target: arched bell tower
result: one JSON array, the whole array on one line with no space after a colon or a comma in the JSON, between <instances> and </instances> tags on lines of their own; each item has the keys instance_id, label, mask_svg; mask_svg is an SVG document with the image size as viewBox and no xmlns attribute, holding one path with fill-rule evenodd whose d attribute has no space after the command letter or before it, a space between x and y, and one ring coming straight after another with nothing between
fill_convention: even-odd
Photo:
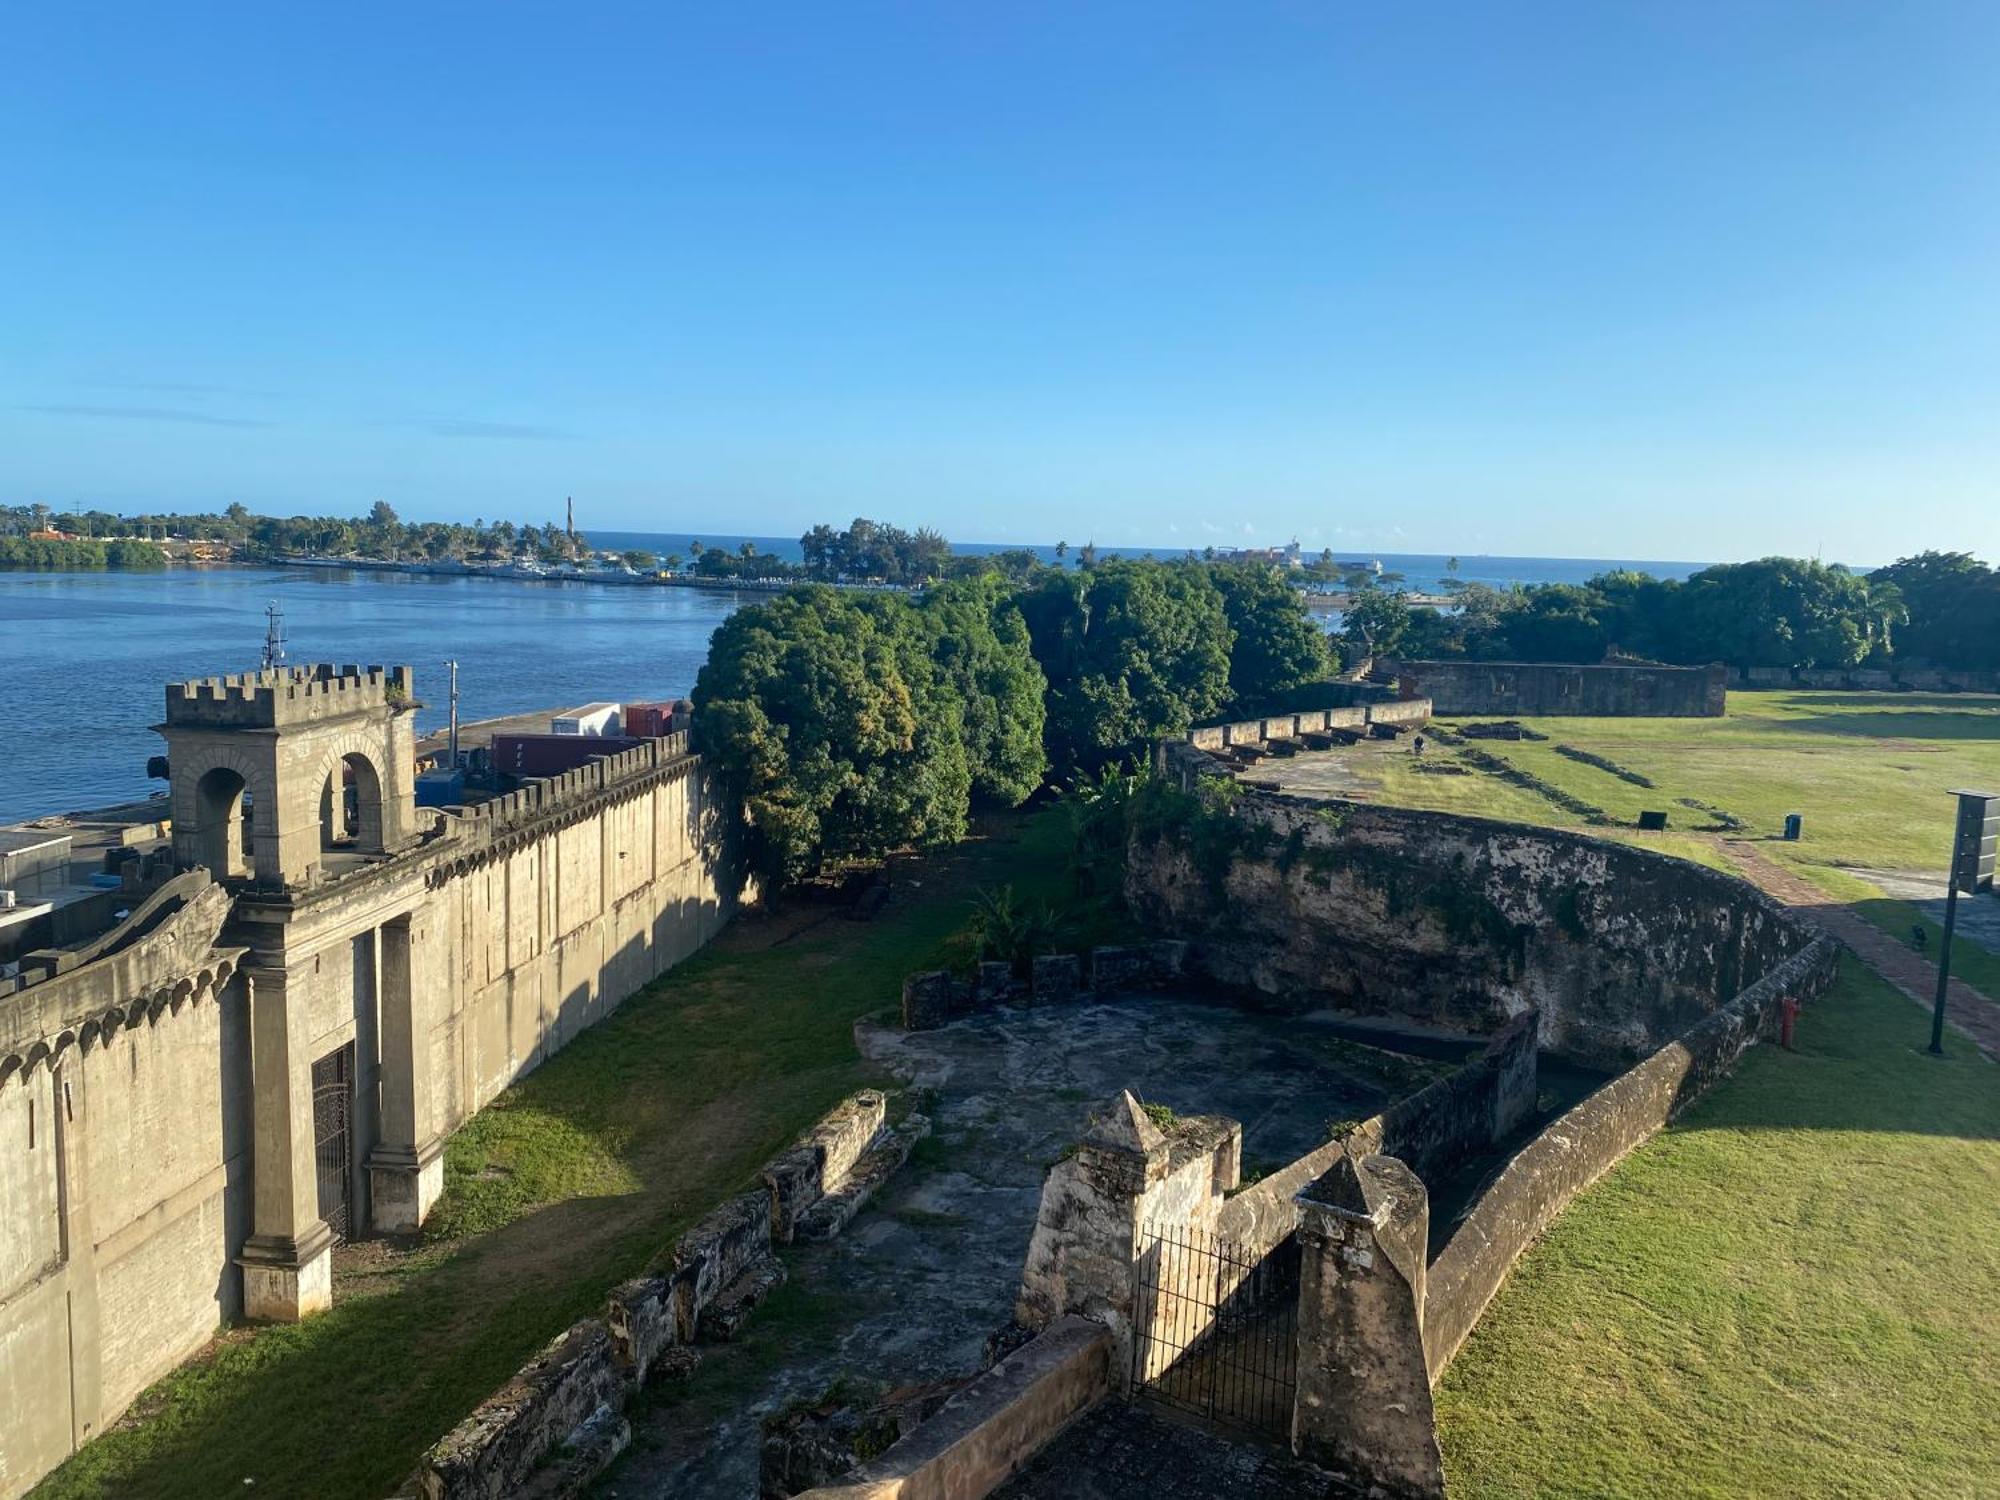
<instances>
[{"instance_id":1,"label":"arched bell tower","mask_svg":"<svg viewBox=\"0 0 2000 1500\"><path fill-rule=\"evenodd\" d=\"M331 870L403 849L416 837L412 668L315 664L171 684L166 688L166 721L155 728L167 741L175 858L180 868L206 867L219 879L249 879L262 888L301 888L315 884Z\"/></svg>"}]
</instances>

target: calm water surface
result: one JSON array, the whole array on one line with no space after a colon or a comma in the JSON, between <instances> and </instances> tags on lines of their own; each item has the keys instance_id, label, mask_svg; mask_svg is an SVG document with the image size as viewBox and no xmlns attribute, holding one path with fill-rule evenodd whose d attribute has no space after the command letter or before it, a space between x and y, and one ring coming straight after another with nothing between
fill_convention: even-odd
<instances>
[{"instance_id":1,"label":"calm water surface","mask_svg":"<svg viewBox=\"0 0 2000 1500\"><path fill-rule=\"evenodd\" d=\"M461 715L469 720L588 702L683 696L691 689L715 627L747 597L730 592L530 582L323 570L219 567L146 573L0 573L0 696L10 729L0 753L0 822L144 798L165 785L145 778L145 761L165 746L148 728L164 715L165 683L256 668L260 658L267 601L276 599L285 612L291 662L412 664L417 674L420 734L445 723L446 658L460 661ZM1637 566L1660 576L1684 577L1698 564L1570 559L1466 558L1458 576L1484 582L1579 582L1611 566ZM1429 588L1445 573L1443 557L1383 555L1384 566L1405 573L1410 587ZM637 533L600 533L598 544L666 549L686 539ZM796 540L764 538L758 550L797 558Z\"/></svg>"},{"instance_id":2,"label":"calm water surface","mask_svg":"<svg viewBox=\"0 0 2000 1500\"><path fill-rule=\"evenodd\" d=\"M0 573L0 701L6 705L7 733L0 755L0 822L142 798L165 787L145 776L146 759L164 752L164 742L148 728L163 719L166 682L254 669L261 655L267 600L284 608L291 662L410 663L416 670L420 734L445 723L446 658L460 661L461 717L476 719L586 702L683 696L691 689L715 627L742 601L734 593L301 570L229 568L139 573Z\"/></svg>"}]
</instances>

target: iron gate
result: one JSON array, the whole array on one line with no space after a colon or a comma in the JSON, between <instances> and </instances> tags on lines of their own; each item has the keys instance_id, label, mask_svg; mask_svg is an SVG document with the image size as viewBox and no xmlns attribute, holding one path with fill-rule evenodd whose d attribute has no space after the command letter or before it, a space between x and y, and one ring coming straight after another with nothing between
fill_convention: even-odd
<instances>
[{"instance_id":1,"label":"iron gate","mask_svg":"<svg viewBox=\"0 0 2000 1500\"><path fill-rule=\"evenodd\" d=\"M1295 1234L1267 1254L1186 1227L1146 1226L1136 1273L1132 1386L1142 1396L1218 1424L1288 1441L1296 1387L1296 1334L1300 1252Z\"/></svg>"},{"instance_id":2,"label":"iron gate","mask_svg":"<svg viewBox=\"0 0 2000 1500\"><path fill-rule=\"evenodd\" d=\"M351 1127L354 1047L351 1043L323 1057L312 1065L312 1090L318 1205L320 1215L339 1241L349 1238L352 1195L352 1138Z\"/></svg>"}]
</instances>

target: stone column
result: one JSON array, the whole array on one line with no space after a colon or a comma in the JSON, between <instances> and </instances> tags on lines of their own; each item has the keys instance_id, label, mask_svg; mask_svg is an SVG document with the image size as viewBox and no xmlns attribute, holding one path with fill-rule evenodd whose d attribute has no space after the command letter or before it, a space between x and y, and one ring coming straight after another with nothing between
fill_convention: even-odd
<instances>
[{"instance_id":1,"label":"stone column","mask_svg":"<svg viewBox=\"0 0 2000 1500\"><path fill-rule=\"evenodd\" d=\"M381 1233L412 1233L419 1227L443 1188L442 1141L433 1124L429 1015L413 944L412 917L391 921L380 930L380 1135L368 1158L372 1226Z\"/></svg>"},{"instance_id":2,"label":"stone column","mask_svg":"<svg viewBox=\"0 0 2000 1500\"><path fill-rule=\"evenodd\" d=\"M1158 1218L1196 1229L1209 1230L1225 1193L1236 1185L1240 1160L1241 1125L1217 1118L1183 1120L1173 1141L1150 1120L1128 1090L1094 1118L1072 1157L1056 1164L1048 1174L1016 1304L1016 1322L1039 1331L1067 1313L1088 1317L1105 1325L1113 1335L1112 1367L1122 1382L1131 1367L1135 1314L1135 1270L1147 1221Z\"/></svg>"},{"instance_id":3,"label":"stone column","mask_svg":"<svg viewBox=\"0 0 2000 1500\"><path fill-rule=\"evenodd\" d=\"M244 1274L244 1309L250 1319L291 1323L331 1306L331 1231L319 1216L310 1059L301 1018L291 1013L282 970L246 967L242 971L249 994L253 1093L253 1230L236 1259Z\"/></svg>"},{"instance_id":4,"label":"stone column","mask_svg":"<svg viewBox=\"0 0 2000 1500\"><path fill-rule=\"evenodd\" d=\"M1445 1490L1422 1335L1428 1229L1428 1192L1406 1163L1380 1154L1358 1160L1344 1153L1327 1173L1299 1194L1302 1260L1298 1333L1298 1377L1292 1445L1302 1457L1396 1500L1442 1500Z\"/></svg>"}]
</instances>

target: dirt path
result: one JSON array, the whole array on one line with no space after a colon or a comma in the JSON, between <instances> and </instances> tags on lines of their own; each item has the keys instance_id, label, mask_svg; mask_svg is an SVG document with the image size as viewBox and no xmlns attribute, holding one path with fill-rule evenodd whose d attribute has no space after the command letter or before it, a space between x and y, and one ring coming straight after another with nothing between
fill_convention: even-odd
<instances>
[{"instance_id":1,"label":"dirt path","mask_svg":"<svg viewBox=\"0 0 2000 1500\"><path fill-rule=\"evenodd\" d=\"M1806 918L1836 938L1927 1013L1935 1004L1936 966L1899 943L1863 917L1742 840L1717 839L1717 848L1754 884L1769 895L1800 911ZM2000 1004L1955 976L1950 982L1947 1023L1995 1060L2000 1062Z\"/></svg>"}]
</instances>

